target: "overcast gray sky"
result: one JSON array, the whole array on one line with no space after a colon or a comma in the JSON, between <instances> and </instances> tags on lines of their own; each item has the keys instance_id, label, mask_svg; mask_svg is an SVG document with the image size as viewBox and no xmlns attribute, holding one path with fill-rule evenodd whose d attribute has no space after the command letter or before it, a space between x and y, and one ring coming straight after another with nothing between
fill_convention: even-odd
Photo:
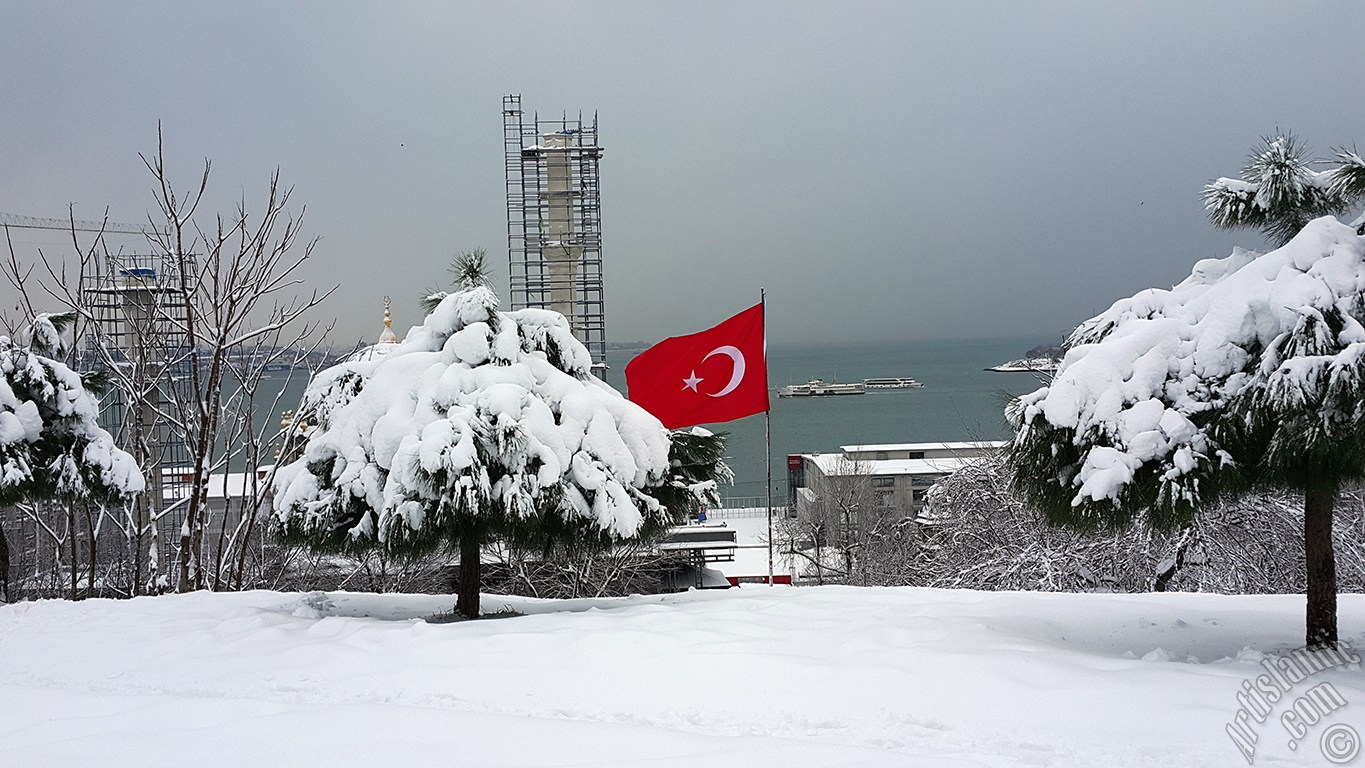
<instances>
[{"instance_id":1,"label":"overcast gray sky","mask_svg":"<svg viewBox=\"0 0 1365 768\"><path fill-rule=\"evenodd\" d=\"M1207 224L1198 196L1204 182L1236 172L1253 143L1278 127L1291 128L1319 152L1365 140L1365 72L1358 53L1365 6L1354 3L591 2L559 3L15 3L0 0L0 212L56 217L74 202L79 217L141 221L152 205L151 180L136 154L154 149L160 119L175 177L186 187L196 180L203 157L213 158L214 205L227 209L242 194L256 210L275 166L306 210L306 232L322 238L307 279L342 286L329 303L342 342L378 334L383 294L393 295L399 332L419 320L415 297L446 279L451 254L478 246L490 252L505 294L507 253L500 98L520 92L527 111L600 113L608 337L613 341L651 340L701 329L769 295L769 338L773 344L1063 333L1118 298L1183 279L1193 261L1263 244L1257 233L1218 233Z\"/></svg>"}]
</instances>

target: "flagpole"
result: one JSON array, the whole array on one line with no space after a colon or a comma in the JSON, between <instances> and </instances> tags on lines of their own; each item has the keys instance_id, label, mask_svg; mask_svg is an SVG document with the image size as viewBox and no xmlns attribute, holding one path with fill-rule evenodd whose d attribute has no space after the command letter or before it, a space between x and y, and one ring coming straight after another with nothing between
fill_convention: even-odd
<instances>
[{"instance_id":1,"label":"flagpole","mask_svg":"<svg viewBox=\"0 0 1365 768\"><path fill-rule=\"evenodd\" d=\"M774 581L774 565L772 503L772 474L770 424L770 415L771 407L765 410L765 456L767 505L768 585L772 588ZM764 334L764 364L766 369L766 307L765 288L760 287L760 304L762 308L762 314Z\"/></svg>"}]
</instances>

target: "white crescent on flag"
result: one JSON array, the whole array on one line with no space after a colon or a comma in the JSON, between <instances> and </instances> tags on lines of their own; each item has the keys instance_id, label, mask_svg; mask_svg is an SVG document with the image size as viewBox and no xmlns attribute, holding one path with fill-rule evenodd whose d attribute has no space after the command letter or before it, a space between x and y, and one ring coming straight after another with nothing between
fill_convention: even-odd
<instances>
[{"instance_id":1,"label":"white crescent on flag","mask_svg":"<svg viewBox=\"0 0 1365 768\"><path fill-rule=\"evenodd\" d=\"M733 363L733 371L730 381L718 393L705 393L712 397L722 397L734 391L743 380L746 366L745 359L742 353L736 346L724 345L711 350L702 360L703 364L710 357L720 354L730 357Z\"/></svg>"}]
</instances>

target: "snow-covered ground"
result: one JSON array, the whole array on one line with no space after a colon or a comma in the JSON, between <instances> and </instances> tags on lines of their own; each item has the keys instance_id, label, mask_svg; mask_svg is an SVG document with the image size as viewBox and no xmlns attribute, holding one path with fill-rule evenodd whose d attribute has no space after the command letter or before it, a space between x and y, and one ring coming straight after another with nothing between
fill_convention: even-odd
<instances>
[{"instance_id":1,"label":"snow-covered ground","mask_svg":"<svg viewBox=\"0 0 1365 768\"><path fill-rule=\"evenodd\" d=\"M1233 766L1247 763L1225 730L1241 706L1236 695L1293 648L1304 630L1302 596L1113 595L751 586L736 590L618 599L553 602L485 596L486 613L514 609L522 615L446 624L423 619L451 608L452 597L360 594L205 593L121 601L46 601L0 606L0 766L150 765L243 766L853 766ZM1358 666L1320 671L1294 686L1256 731L1255 765L1323 765L1321 735L1338 754L1350 747L1347 728L1365 731L1365 676ZM1280 717L1288 705L1324 682L1346 702L1305 732L1293 752ZM1341 635L1353 647L1365 648L1365 594L1341 598Z\"/></svg>"}]
</instances>

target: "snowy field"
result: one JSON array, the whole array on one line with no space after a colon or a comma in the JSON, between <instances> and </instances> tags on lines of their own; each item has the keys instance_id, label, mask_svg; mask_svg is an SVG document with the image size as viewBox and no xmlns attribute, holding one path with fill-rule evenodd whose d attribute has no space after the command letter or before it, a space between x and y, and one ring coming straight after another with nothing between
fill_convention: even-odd
<instances>
[{"instance_id":1,"label":"snowy field","mask_svg":"<svg viewBox=\"0 0 1365 768\"><path fill-rule=\"evenodd\" d=\"M706 766L1231 766L1248 764L1225 730L1238 711L1240 684L1263 674L1303 637L1302 596L1088 595L826 587L794 589L753 586L738 590L622 599L546 602L485 596L484 611L523 613L473 622L433 623L424 618L450 610L453 597L355 594L206 593L120 601L48 601L0 606L0 766ZM1358 666L1319 671L1295 686L1256 731L1255 765L1333 765L1321 756L1323 733L1339 761L1349 755L1348 727L1365 731L1365 675ZM1279 718L1286 705L1325 682L1346 701L1308 730L1295 751ZM1365 648L1365 595L1341 598L1341 635L1352 647Z\"/></svg>"}]
</instances>

